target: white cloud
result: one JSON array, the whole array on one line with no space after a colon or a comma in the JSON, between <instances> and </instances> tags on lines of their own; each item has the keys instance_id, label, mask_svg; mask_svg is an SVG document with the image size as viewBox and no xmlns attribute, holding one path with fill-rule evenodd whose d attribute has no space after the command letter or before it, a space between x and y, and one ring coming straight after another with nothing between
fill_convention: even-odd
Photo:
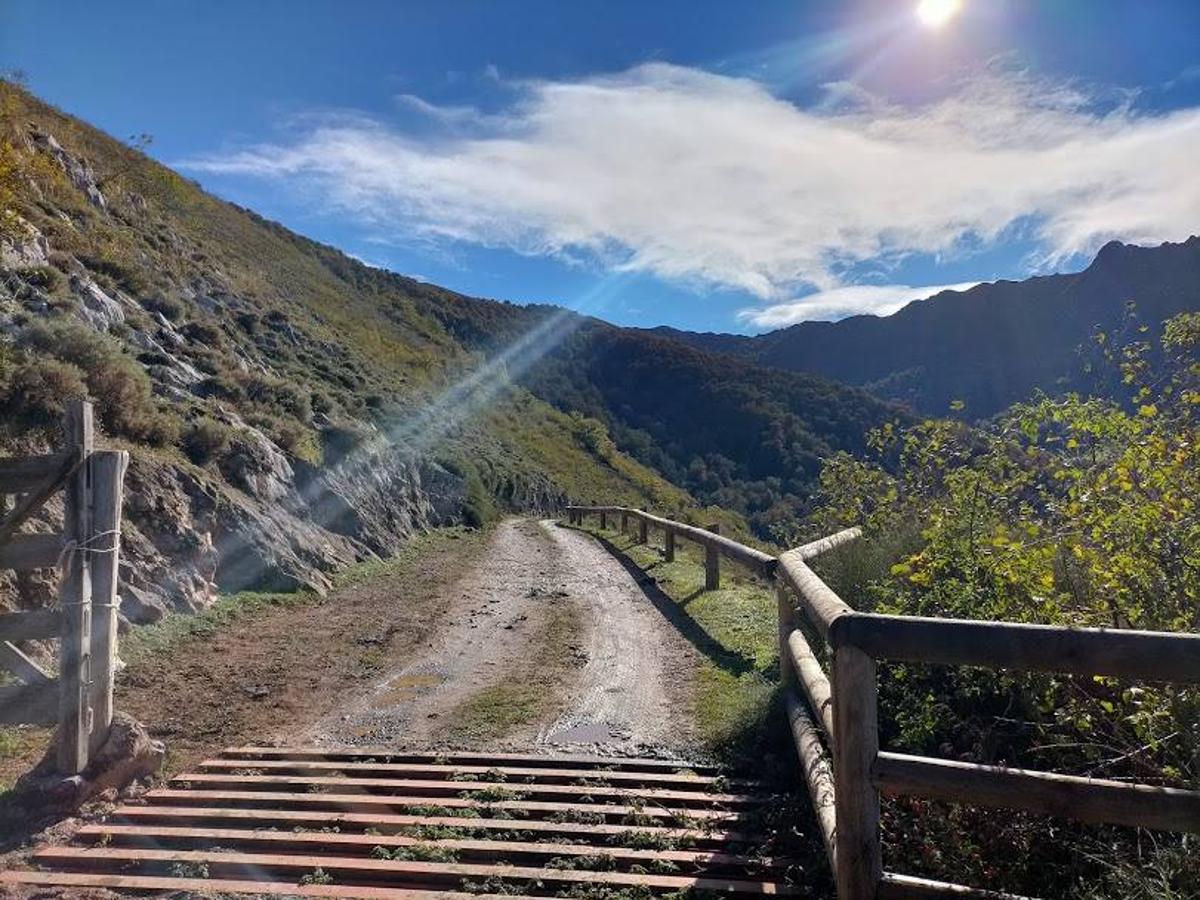
<instances>
[{"instance_id":1,"label":"white cloud","mask_svg":"<svg viewBox=\"0 0 1200 900\"><path fill-rule=\"evenodd\" d=\"M837 84L837 102L805 109L773 96L759 83L666 64L649 64L615 75L565 82L508 82L516 100L499 115L474 116L466 109L443 110L446 127L434 136L407 134L380 122L337 119L304 130L294 141L190 162L191 169L285 179L289 186L318 189L324 202L390 238L463 241L724 288L740 288L765 301L781 301L808 287L823 291L842 286L845 270L868 259L888 264L910 254L954 255L998 240L1018 222L1032 234L1044 265L1093 250L1110 237L1147 243L1186 237L1200 224L1200 108L1151 115L1135 111L1129 94L1098 99L1074 85L1049 84L1021 75L985 73L935 103L906 108Z\"/></svg>"},{"instance_id":2,"label":"white cloud","mask_svg":"<svg viewBox=\"0 0 1200 900\"><path fill-rule=\"evenodd\" d=\"M743 309L738 312L738 320L764 328L779 328L805 321L831 321L858 314L889 315L912 301L928 298L943 291L966 291L980 282L964 282L953 284L930 286L882 285L853 285L816 292L789 302Z\"/></svg>"}]
</instances>

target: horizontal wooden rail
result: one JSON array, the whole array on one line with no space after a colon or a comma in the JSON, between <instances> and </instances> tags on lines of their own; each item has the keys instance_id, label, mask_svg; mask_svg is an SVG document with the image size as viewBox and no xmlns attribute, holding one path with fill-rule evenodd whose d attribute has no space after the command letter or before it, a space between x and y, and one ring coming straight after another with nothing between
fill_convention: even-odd
<instances>
[{"instance_id":1,"label":"horizontal wooden rail","mask_svg":"<svg viewBox=\"0 0 1200 900\"><path fill-rule=\"evenodd\" d=\"M820 827L823 841L831 868L836 868L836 838L835 789L830 760L822 744L819 733L805 704L792 690L786 695L786 710L795 748L813 808Z\"/></svg>"},{"instance_id":2,"label":"horizontal wooden rail","mask_svg":"<svg viewBox=\"0 0 1200 900\"><path fill-rule=\"evenodd\" d=\"M53 453L44 455L9 458L0 458L0 494L24 493L28 491L31 483L48 479L63 469L68 461L69 455L65 453Z\"/></svg>"},{"instance_id":3,"label":"horizontal wooden rail","mask_svg":"<svg viewBox=\"0 0 1200 900\"><path fill-rule=\"evenodd\" d=\"M1046 671L1087 675L1106 675L1146 680L1191 683L1200 682L1200 635L1112 629L1073 628L1030 624L854 613L831 623L829 638L833 646L854 646L878 659L1005 669Z\"/></svg>"},{"instance_id":4,"label":"horizontal wooden rail","mask_svg":"<svg viewBox=\"0 0 1200 900\"><path fill-rule=\"evenodd\" d=\"M583 514L623 515L645 522L650 526L689 540L702 546L712 549L764 577L771 577L775 569L776 559L772 555L740 543L730 538L698 527L659 517L641 510L614 506L568 506L567 511Z\"/></svg>"},{"instance_id":5,"label":"horizontal wooden rail","mask_svg":"<svg viewBox=\"0 0 1200 900\"><path fill-rule=\"evenodd\" d=\"M815 713L827 738L831 738L834 732L832 714L832 690L829 680L803 634L798 629L791 631L787 638L787 648L792 668L797 680L802 687L809 706Z\"/></svg>"},{"instance_id":6,"label":"horizontal wooden rail","mask_svg":"<svg viewBox=\"0 0 1200 900\"><path fill-rule=\"evenodd\" d=\"M12 537L0 545L0 569L28 570L53 567L59 564L64 544L62 538L56 534L22 534Z\"/></svg>"},{"instance_id":7,"label":"horizontal wooden rail","mask_svg":"<svg viewBox=\"0 0 1200 900\"><path fill-rule=\"evenodd\" d=\"M828 639L834 620L854 615L854 611L808 567L805 561L804 547L786 552L779 557L777 575L797 595L807 616L822 638Z\"/></svg>"},{"instance_id":8,"label":"horizontal wooden rail","mask_svg":"<svg viewBox=\"0 0 1200 900\"><path fill-rule=\"evenodd\" d=\"M884 873L878 887L875 900L941 900L941 898L959 898L959 900L1032 900L1032 898L1001 892L973 888L961 885L890 873Z\"/></svg>"},{"instance_id":9,"label":"horizontal wooden rail","mask_svg":"<svg viewBox=\"0 0 1200 900\"><path fill-rule=\"evenodd\" d=\"M62 626L62 612L57 609L43 609L0 614L0 640L7 641L38 640L56 638L60 635Z\"/></svg>"},{"instance_id":10,"label":"horizontal wooden rail","mask_svg":"<svg viewBox=\"0 0 1200 900\"><path fill-rule=\"evenodd\" d=\"M1200 792L1179 789L961 762L882 752L877 757L874 776L883 793L914 796L993 807L1020 809L1080 821L1179 831L1200 831Z\"/></svg>"}]
</instances>

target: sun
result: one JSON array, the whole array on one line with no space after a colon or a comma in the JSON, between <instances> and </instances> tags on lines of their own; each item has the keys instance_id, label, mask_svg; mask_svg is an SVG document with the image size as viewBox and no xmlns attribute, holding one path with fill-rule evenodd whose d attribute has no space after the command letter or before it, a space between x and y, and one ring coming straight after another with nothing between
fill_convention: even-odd
<instances>
[{"instance_id":1,"label":"sun","mask_svg":"<svg viewBox=\"0 0 1200 900\"><path fill-rule=\"evenodd\" d=\"M922 24L930 28L939 28L943 26L959 12L962 4L962 0L920 0L916 9L916 16Z\"/></svg>"}]
</instances>

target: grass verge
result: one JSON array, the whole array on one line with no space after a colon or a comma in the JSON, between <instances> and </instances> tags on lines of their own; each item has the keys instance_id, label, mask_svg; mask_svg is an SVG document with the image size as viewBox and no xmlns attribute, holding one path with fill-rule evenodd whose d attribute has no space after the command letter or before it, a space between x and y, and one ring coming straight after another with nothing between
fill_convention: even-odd
<instances>
[{"instance_id":1,"label":"grass verge","mask_svg":"<svg viewBox=\"0 0 1200 900\"><path fill-rule=\"evenodd\" d=\"M677 626L706 657L695 682L695 709L700 737L709 751L719 759L734 766L751 761L760 767L764 750L778 751L784 729L778 695L776 622L777 614L772 587L722 559L721 588L709 592L704 589L704 550L678 539L674 562L665 562L660 535L652 534L650 544L639 544L634 534L624 534L615 529L585 528L643 571L673 604L669 611Z\"/></svg>"}]
</instances>

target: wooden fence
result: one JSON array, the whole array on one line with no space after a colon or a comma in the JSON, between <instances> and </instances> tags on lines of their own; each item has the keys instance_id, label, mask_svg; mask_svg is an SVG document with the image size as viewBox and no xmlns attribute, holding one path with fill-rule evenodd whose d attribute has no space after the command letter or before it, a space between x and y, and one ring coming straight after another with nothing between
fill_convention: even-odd
<instances>
[{"instance_id":1,"label":"wooden fence","mask_svg":"<svg viewBox=\"0 0 1200 900\"><path fill-rule=\"evenodd\" d=\"M70 776L85 770L90 755L105 742L112 719L112 692L117 640L117 582L123 481L129 455L123 451L95 451L92 404L76 400L67 406L62 451L40 456L0 458L0 504L7 495L16 499L0 523L0 569L28 570L58 568L61 574L58 608L0 614L0 667L9 671L18 683L0 686L0 723L58 724L56 753L59 771ZM20 527L59 490L64 491L64 529L60 534L18 534ZM59 638L59 673L56 679L14 645L17 641Z\"/></svg>"},{"instance_id":2,"label":"wooden fence","mask_svg":"<svg viewBox=\"0 0 1200 900\"><path fill-rule=\"evenodd\" d=\"M786 695L786 708L797 754L834 874L839 900L891 900L950 897L1013 898L1005 894L883 871L879 822L881 794L918 796L973 805L1024 810L1081 821L1200 833L1200 792L1119 781L965 763L879 750L876 661L902 661L1200 684L1200 635L1031 625L992 621L957 620L859 613L847 605L807 564L816 556L861 537L860 529L849 529L774 557L707 530L626 508L570 506L568 520L580 525L587 514L637 519L643 543L649 526L663 530L671 556L677 535L704 545L707 557L724 556L775 583L778 600L780 672ZM831 651L831 678L798 625L801 615Z\"/></svg>"}]
</instances>

